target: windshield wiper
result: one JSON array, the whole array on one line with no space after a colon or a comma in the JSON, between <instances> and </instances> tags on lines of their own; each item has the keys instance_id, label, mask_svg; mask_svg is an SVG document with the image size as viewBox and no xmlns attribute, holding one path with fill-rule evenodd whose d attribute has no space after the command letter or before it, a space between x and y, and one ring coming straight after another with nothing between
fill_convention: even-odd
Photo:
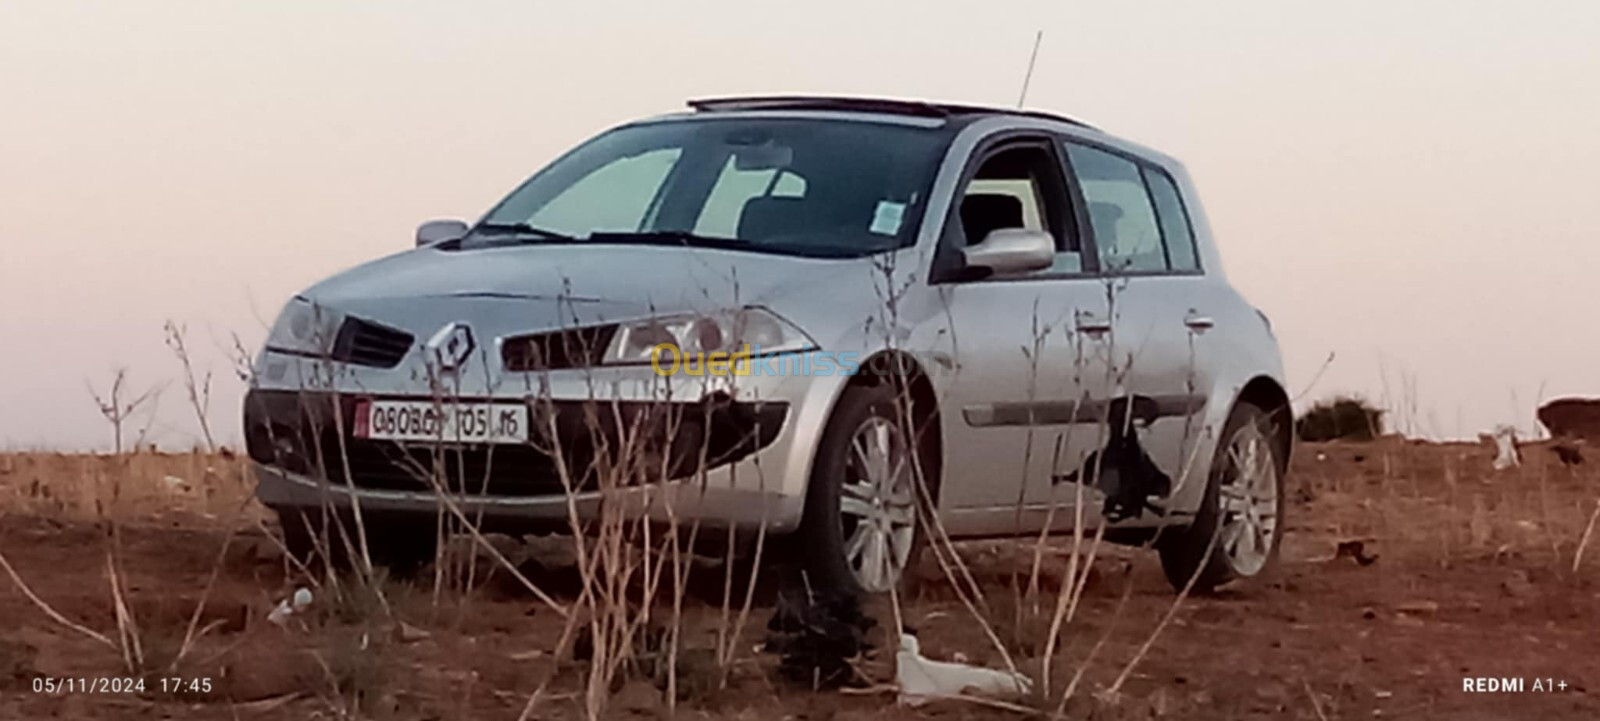
<instances>
[{"instance_id":1,"label":"windshield wiper","mask_svg":"<svg viewBox=\"0 0 1600 721\"><path fill-rule=\"evenodd\" d=\"M595 232L588 237L589 242L610 243L630 243L740 250L759 250L760 248L746 241L733 238L725 238L705 236L682 230L660 230L656 231L624 232Z\"/></svg>"},{"instance_id":2,"label":"windshield wiper","mask_svg":"<svg viewBox=\"0 0 1600 721\"><path fill-rule=\"evenodd\" d=\"M484 222L475 227L472 233L486 241L509 238L521 243L594 243L659 245L764 252L779 252L741 239L706 236L682 230L667 230L631 232L623 231L601 231L592 233L586 237L575 237L537 227L526 223L506 223Z\"/></svg>"},{"instance_id":3,"label":"windshield wiper","mask_svg":"<svg viewBox=\"0 0 1600 721\"><path fill-rule=\"evenodd\" d=\"M474 233L485 233L495 235L511 235L516 236L520 239L532 238L542 241L567 242L578 242L578 238L557 232L536 227L527 223L506 223L482 222L474 229Z\"/></svg>"}]
</instances>

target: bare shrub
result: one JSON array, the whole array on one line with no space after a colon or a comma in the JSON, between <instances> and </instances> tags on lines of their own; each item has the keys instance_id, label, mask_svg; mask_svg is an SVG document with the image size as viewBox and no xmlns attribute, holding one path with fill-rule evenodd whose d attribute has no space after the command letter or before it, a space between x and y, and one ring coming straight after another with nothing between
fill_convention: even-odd
<instances>
[{"instance_id":1,"label":"bare shrub","mask_svg":"<svg viewBox=\"0 0 1600 721\"><path fill-rule=\"evenodd\" d=\"M1303 441L1316 442L1335 440L1369 441L1382 434L1384 410L1374 406L1360 396L1339 396L1332 399L1317 401L1296 421L1295 426L1298 437Z\"/></svg>"}]
</instances>

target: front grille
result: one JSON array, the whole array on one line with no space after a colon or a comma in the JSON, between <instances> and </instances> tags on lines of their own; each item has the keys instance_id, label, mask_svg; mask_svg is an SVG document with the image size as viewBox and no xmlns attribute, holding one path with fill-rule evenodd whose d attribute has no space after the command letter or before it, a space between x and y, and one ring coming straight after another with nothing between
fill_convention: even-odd
<instances>
[{"instance_id":1,"label":"front grille","mask_svg":"<svg viewBox=\"0 0 1600 721\"><path fill-rule=\"evenodd\" d=\"M342 324L335 340L332 356L334 360L353 364L383 368L392 368L400 362L413 345L414 338L410 333L356 318L347 318Z\"/></svg>"},{"instance_id":2,"label":"front grille","mask_svg":"<svg viewBox=\"0 0 1600 721\"><path fill-rule=\"evenodd\" d=\"M502 357L506 370L514 372L525 372L594 367L600 364L618 329L616 324L578 328L507 338L502 342Z\"/></svg>"}]
</instances>

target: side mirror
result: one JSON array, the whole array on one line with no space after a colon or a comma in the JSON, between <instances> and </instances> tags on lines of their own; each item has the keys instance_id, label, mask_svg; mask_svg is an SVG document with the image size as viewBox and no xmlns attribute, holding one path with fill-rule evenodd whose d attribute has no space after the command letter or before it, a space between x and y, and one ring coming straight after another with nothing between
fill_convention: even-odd
<instances>
[{"instance_id":1,"label":"side mirror","mask_svg":"<svg viewBox=\"0 0 1600 721\"><path fill-rule=\"evenodd\" d=\"M1051 266L1056 252L1054 238L1046 232L1021 228L1002 228L991 231L979 244L965 248L962 252L968 267L988 268L994 275L1013 274L1043 269Z\"/></svg>"},{"instance_id":2,"label":"side mirror","mask_svg":"<svg viewBox=\"0 0 1600 721\"><path fill-rule=\"evenodd\" d=\"M434 220L423 223L418 227L415 238L416 246L421 247L435 244L441 242L455 240L465 236L469 229L468 225L461 220L450 219L446 220Z\"/></svg>"}]
</instances>

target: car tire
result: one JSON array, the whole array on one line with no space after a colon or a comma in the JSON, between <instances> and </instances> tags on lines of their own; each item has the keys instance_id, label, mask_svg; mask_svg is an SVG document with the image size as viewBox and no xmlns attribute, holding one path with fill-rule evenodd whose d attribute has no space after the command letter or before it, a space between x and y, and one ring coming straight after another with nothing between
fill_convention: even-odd
<instances>
[{"instance_id":1,"label":"car tire","mask_svg":"<svg viewBox=\"0 0 1600 721\"><path fill-rule=\"evenodd\" d=\"M933 429L914 429L906 420L905 404L897 394L895 383L848 389L837 404L820 441L811 472L801 527L793 538L795 559L809 588L820 592L855 594L886 592L904 582L924 545L917 518L927 512L927 500L936 494L936 482L926 483L926 493L918 487L917 475L929 473L926 444L915 442L916 435ZM879 449L886 449L890 471L874 476L868 469L880 456Z\"/></svg>"},{"instance_id":2,"label":"car tire","mask_svg":"<svg viewBox=\"0 0 1600 721\"><path fill-rule=\"evenodd\" d=\"M1211 466L1202 502L1192 522L1183 528L1162 530L1156 543L1165 575L1173 588L1181 591L1193 581L1192 592L1207 593L1238 579L1258 577L1271 571L1275 565L1283 529L1284 484L1287 450L1276 432L1269 412L1241 400L1228 417Z\"/></svg>"},{"instance_id":3,"label":"car tire","mask_svg":"<svg viewBox=\"0 0 1600 721\"><path fill-rule=\"evenodd\" d=\"M414 573L433 560L437 547L437 532L435 523L381 514L367 513L363 518L368 544L368 549L373 565L387 568L395 576L406 576ZM309 566L323 560L322 531L324 515L320 509L296 509L277 510L286 549L294 558ZM360 552L353 518L346 516L335 522L326 540L334 568L345 570L356 567L343 536L349 534L348 547Z\"/></svg>"}]
</instances>

